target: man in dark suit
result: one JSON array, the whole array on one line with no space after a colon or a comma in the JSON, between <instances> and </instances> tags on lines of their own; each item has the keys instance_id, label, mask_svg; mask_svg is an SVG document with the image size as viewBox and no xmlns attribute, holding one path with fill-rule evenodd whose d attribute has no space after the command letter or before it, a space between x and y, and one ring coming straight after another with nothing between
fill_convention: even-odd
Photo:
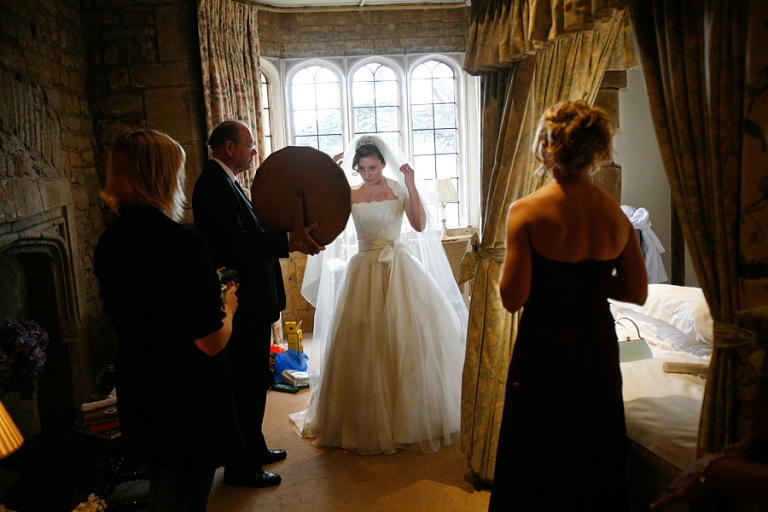
<instances>
[{"instance_id":1,"label":"man in dark suit","mask_svg":"<svg viewBox=\"0 0 768 512\"><path fill-rule=\"evenodd\" d=\"M242 122L229 120L218 125L211 134L209 141L212 157L197 180L192 197L192 203L195 226L207 240L215 266L236 270L239 274L238 309L233 321L233 332L227 348L234 383L237 414L247 446L242 456L225 467L224 483L237 486L266 487L279 484L281 479L278 474L263 470L261 466L286 459L285 450L269 450L262 432L267 391L273 380L269 368L271 324L279 319L280 311L285 308L286 300L279 258L288 257L289 238L285 232L265 232L261 227L250 202L235 179L237 175L248 169L256 152L256 146L250 128ZM312 255L324 249L307 235L307 252ZM316 224L305 228L306 236Z\"/></svg>"}]
</instances>

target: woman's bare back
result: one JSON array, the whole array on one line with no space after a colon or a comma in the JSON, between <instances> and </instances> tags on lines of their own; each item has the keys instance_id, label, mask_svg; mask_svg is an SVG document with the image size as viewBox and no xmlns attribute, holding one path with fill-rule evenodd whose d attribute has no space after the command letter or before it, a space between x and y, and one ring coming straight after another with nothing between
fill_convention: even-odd
<instances>
[{"instance_id":1,"label":"woman's bare back","mask_svg":"<svg viewBox=\"0 0 768 512\"><path fill-rule=\"evenodd\" d=\"M631 229L629 222L617 203L601 188L590 181L573 182L552 182L523 200L529 203L525 209L531 217L527 221L531 247L539 255L556 261L573 262L589 259L603 261L614 259L620 255L626 246Z\"/></svg>"}]
</instances>

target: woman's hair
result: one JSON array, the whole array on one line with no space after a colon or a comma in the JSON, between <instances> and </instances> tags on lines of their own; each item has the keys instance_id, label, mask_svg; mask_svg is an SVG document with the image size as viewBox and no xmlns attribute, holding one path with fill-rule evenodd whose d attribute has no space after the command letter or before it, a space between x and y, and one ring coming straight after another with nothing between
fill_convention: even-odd
<instances>
[{"instance_id":1,"label":"woman's hair","mask_svg":"<svg viewBox=\"0 0 768 512\"><path fill-rule=\"evenodd\" d=\"M384 163L385 159L377 146L372 143L368 142L362 142L356 149L352 164L352 169L356 170L358 166L359 160L366 157L376 157L380 162Z\"/></svg>"},{"instance_id":2,"label":"woman's hair","mask_svg":"<svg viewBox=\"0 0 768 512\"><path fill-rule=\"evenodd\" d=\"M120 136L110 149L107 164L107 175L106 186L100 194L114 212L125 206L138 205L154 207L176 222L182 217L185 198L184 188L185 176L184 169L185 153L182 147L174 140L167 135L154 130L136 130Z\"/></svg>"},{"instance_id":3,"label":"woman's hair","mask_svg":"<svg viewBox=\"0 0 768 512\"><path fill-rule=\"evenodd\" d=\"M543 163L544 159L541 151L546 151L551 168L557 169L561 175L572 176L585 169L589 170L612 157L612 139L614 132L613 124L604 110L597 107L591 107L583 100L559 102L545 111L540 121L534 141L533 151L537 160ZM546 149L542 148L541 141L547 141Z\"/></svg>"}]
</instances>

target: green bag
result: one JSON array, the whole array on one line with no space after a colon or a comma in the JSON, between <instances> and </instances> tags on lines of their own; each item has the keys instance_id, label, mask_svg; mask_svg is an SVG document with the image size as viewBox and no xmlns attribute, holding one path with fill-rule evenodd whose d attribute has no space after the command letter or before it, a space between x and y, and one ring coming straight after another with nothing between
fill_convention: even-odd
<instances>
[{"instance_id":1,"label":"green bag","mask_svg":"<svg viewBox=\"0 0 768 512\"><path fill-rule=\"evenodd\" d=\"M633 324L637 332L637 338L632 338L629 336L624 340L619 340L619 361L622 363L645 359L652 359L653 355L646 341L640 334L639 328L635 322L629 318L625 317L617 318L615 323L626 326L621 322L625 320Z\"/></svg>"}]
</instances>

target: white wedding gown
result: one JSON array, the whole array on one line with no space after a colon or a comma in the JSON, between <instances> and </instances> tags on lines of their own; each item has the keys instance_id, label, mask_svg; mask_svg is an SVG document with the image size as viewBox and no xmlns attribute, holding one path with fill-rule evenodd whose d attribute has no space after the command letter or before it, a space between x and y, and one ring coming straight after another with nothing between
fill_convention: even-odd
<instances>
[{"instance_id":1,"label":"white wedding gown","mask_svg":"<svg viewBox=\"0 0 768 512\"><path fill-rule=\"evenodd\" d=\"M399 241L404 197L398 199L352 204L352 215L358 237L359 252L351 258L342 281L321 367L319 384L312 390L309 409L290 416L300 436L314 438L313 445L354 450L361 454L393 453L398 449L418 449L426 453L437 451L441 442L446 445L458 442L460 427L461 378L465 347L464 332L455 312L433 278Z\"/></svg>"}]
</instances>

